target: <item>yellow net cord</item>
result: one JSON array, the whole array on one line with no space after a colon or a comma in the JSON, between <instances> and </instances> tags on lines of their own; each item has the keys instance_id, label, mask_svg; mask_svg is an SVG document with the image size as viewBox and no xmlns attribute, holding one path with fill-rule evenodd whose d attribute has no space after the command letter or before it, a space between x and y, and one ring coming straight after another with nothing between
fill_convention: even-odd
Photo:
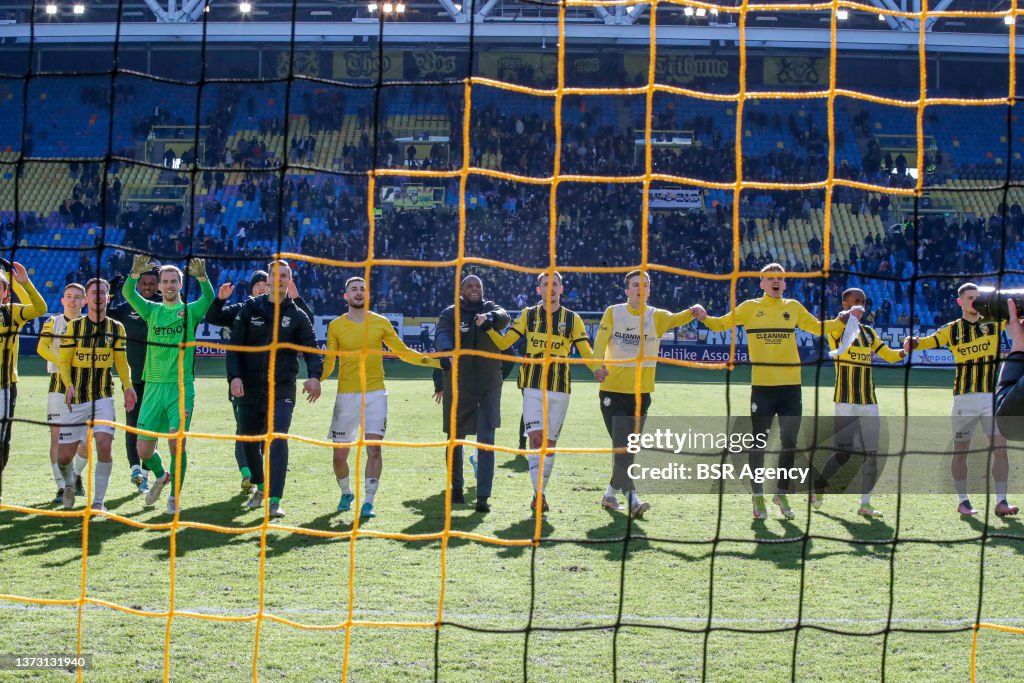
<instances>
[{"instance_id":1,"label":"yellow net cord","mask_svg":"<svg viewBox=\"0 0 1024 683\"><path fill-rule=\"evenodd\" d=\"M924 157L924 110L929 106L1014 106L1016 94L1015 25L1009 26L1009 79L1007 97L977 99L927 97L926 18L1001 18L1018 16L1017 0L1005 11L929 11L925 2L920 12L896 11L844 0L807 4L776 4L744 2L738 7L699 2L652 1L649 8L650 53L646 86L619 88L571 87L565 86L565 21L567 8L635 5L633 1L564 0L559 4L558 81L554 89L534 88L487 78L465 78L461 168L450 171L375 169L368 172L367 213L369 222L367 259L358 261L335 260L288 252L278 253L277 258L348 269L362 268L369 286L372 266L452 267L461 274L467 266L491 266L523 273L625 273L633 269L730 282L730 302L735 309L738 279L760 275L740 268L740 194L746 190L825 190L822 271L787 273L788 277L827 279L831 260L831 207L834 188L840 186L904 196L922 196L924 173L919 174L914 189L885 187L835 176L835 100L837 96L915 110L917 155ZM426 449L446 448L448 460L444 526L440 532L423 534L394 533L360 528L358 515L350 531L335 532L271 523L265 499L263 520L259 525L234 528L182 520L177 513L167 523L145 523L105 511L102 516L138 529L170 530L169 603L167 611L145 611L88 596L87 587L89 519L96 515L88 506L78 513L0 504L1 509L33 515L83 519L81 588L78 599L55 600L0 593L0 600L29 604L78 606L77 653L82 653L82 622L86 605L100 606L130 615L165 620L163 680L171 677L171 628L175 617L222 622L256 622L256 634L251 677L258 681L260 636L263 623L269 621L305 630L345 631L343 681L348 677L352 629L361 627L442 629L447 579L448 540L458 538L499 546L538 546L541 539L541 516L538 504L532 539L504 539L451 529L451 468L454 447L481 445L498 452L523 455L531 451L455 438L454 428L449 439L429 442L369 440L361 433L355 447L355 487L358 507L362 450L369 445ZM267 533L273 531L349 541L348 608L343 622L324 625L305 624L267 612L264 600ZM642 183L641 263L619 267L570 266L558 264L556 250L558 185L565 183ZM648 261L649 188L653 182L669 182L733 192L732 225L733 255L732 272L717 275ZM829 176L823 181L796 183L754 181L743 178L743 112L748 100L819 99L828 101ZM441 541L440 588L436 620L429 622L392 622L355 619L353 609L356 580L356 540L361 537L411 541ZM540 269L465 255L467 182L472 175L550 187L549 267ZM376 178L392 176L459 180L459 232L457 258L448 260L420 261L374 256L376 222L374 212ZM205 614L175 608L176 540L179 529L194 529L235 535L260 534L258 612L240 617ZM554 163L551 177L532 177L472 166L470 131L473 85L554 99ZM562 101L566 95L645 95L648 115L644 127L644 174L612 177L561 173ZM836 87L837 15L839 8L919 20L919 97L909 100L884 97ZM736 104L735 182L719 182L652 172L652 111L656 92ZM739 86L737 94L711 93L657 83L657 11L660 5L683 5L739 15ZM830 11L829 88L807 92L747 90L747 23L750 12L765 11ZM185 439L264 442L264 470L269 473L270 443L281 438L329 449L339 445L321 439L273 432L274 396L271 382L267 434L249 437L184 431L184 399L180 403L181 428L174 434L159 434L100 420L90 422L149 436L174 439L181 448ZM971 681L975 680L978 637L982 628L1024 635L1024 629L985 623L975 623L971 651ZM288 348L310 353L325 352L278 342L275 323L273 344L265 347L241 347L224 344L202 344L225 350L251 352ZM663 358L656 360L671 365L733 370L736 339L733 334L729 362L710 364ZM383 351L367 349L355 353L337 352L337 356L360 356L360 383L365 387L365 358ZM557 448L560 453L613 453L611 448ZM501 359L500 355L461 349L457 334L455 356L474 355ZM454 363L452 380L453 400L451 423L455 424L458 363ZM548 404L545 394L542 457L549 454L546 437ZM546 377L552 357L519 360L542 365ZM89 492L91 498L92 442L89 438ZM269 374L273 377L276 359L271 352ZM455 329L460 326L459 306L455 306ZM648 357L618 362L639 365ZM640 393L640 372L636 372L636 393ZM569 363L585 363L584 359L568 359ZM179 354L179 377L184 355ZM199 345L192 341L181 348Z\"/></svg>"}]
</instances>

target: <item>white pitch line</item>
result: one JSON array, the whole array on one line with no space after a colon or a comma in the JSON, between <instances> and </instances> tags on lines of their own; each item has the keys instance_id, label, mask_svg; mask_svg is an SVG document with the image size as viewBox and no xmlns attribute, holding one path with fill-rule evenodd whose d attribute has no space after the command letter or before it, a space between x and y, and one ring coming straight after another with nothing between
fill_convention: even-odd
<instances>
[{"instance_id":1,"label":"white pitch line","mask_svg":"<svg viewBox=\"0 0 1024 683\"><path fill-rule=\"evenodd\" d=\"M525 623L525 615L463 613L445 611L444 620L469 624L476 621ZM623 622L658 624L663 623L696 624L708 623L706 617L690 616L658 616L622 615ZM895 618L889 624L914 626L927 625L949 627L974 625L974 618L951 619ZM710 623L720 625L743 624L760 624L795 625L798 620L789 618L758 618L752 617L728 618L714 617ZM804 625L883 625L888 622L884 619L833 618L829 619L805 618L800 622ZM265 609L265 614L335 616L343 620L348 611L344 609L332 610L312 608ZM433 617L420 619L407 612L353 609L353 615L358 617L381 618L390 620L431 621ZM26 611L55 611L78 610L77 605L42 605L6 602L0 604L0 610ZM211 616L246 616L254 614L254 610L201 607L197 608L185 608L178 611ZM611 614L577 614L571 616L582 622L614 623L616 616ZM1024 618L995 618L982 620L986 623L1024 627ZM116 611L101 605L85 604L86 609L92 611Z\"/></svg>"}]
</instances>

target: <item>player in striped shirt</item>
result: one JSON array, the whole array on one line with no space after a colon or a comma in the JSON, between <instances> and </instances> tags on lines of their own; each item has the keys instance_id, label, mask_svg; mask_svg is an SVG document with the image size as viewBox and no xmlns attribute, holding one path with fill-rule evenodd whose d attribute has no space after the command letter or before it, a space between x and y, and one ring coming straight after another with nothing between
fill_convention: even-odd
<instances>
[{"instance_id":1,"label":"player in striped shirt","mask_svg":"<svg viewBox=\"0 0 1024 683\"><path fill-rule=\"evenodd\" d=\"M814 509L821 509L829 479L850 459L852 453L861 452L866 456L862 471L861 503L857 513L870 519L884 516L870 505L871 493L877 477L877 455L879 439L879 412L873 378L872 359L876 355L891 363L899 363L907 355L903 349L892 349L883 342L873 328L860 324L857 337L847 349L835 359L836 375L834 397L835 424L833 438L833 453L826 462L815 482L811 501ZM825 322L826 339L833 350L840 348L846 324L836 319ZM866 306L866 296L862 289L850 288L843 293L843 310Z\"/></svg>"},{"instance_id":2,"label":"player in striped shirt","mask_svg":"<svg viewBox=\"0 0 1024 683\"><path fill-rule=\"evenodd\" d=\"M4 260L0 262L5 272L10 266L10 278L0 271L0 433L0 497L2 497L2 473L9 459L12 426L17 397L17 365L20 329L28 321L45 315L47 310L46 303L31 282L24 266L16 262L12 264ZM22 303L11 303L10 298L11 289Z\"/></svg>"},{"instance_id":3,"label":"player in striped shirt","mask_svg":"<svg viewBox=\"0 0 1024 683\"><path fill-rule=\"evenodd\" d=\"M978 295L978 287L973 282L959 286L957 304L961 307L962 317L938 329L934 334L919 338L909 336L904 342L904 349L909 354L913 349L926 350L948 347L953 354L956 367L953 391L953 405L951 415L954 446L951 462L951 472L958 501L958 513L967 516L977 515L968 495L968 452L975 428L979 424L988 436L993 452L991 469L996 496L995 514L1001 517L1017 515L1019 507L1010 505L1007 500L1009 465L1005 438L999 432L993 416L993 409L1000 343L1000 324L995 321L982 320L980 314L972 306Z\"/></svg>"},{"instance_id":4,"label":"player in striped shirt","mask_svg":"<svg viewBox=\"0 0 1024 683\"><path fill-rule=\"evenodd\" d=\"M86 283L88 314L70 322L60 344L59 371L66 390L66 409L63 413L59 437L60 445L58 458L66 481L72 470L71 462L78 447L88 439L91 421L100 420L112 422L116 419L113 396L112 367L116 369L122 385L125 408L131 410L137 400L125 351L125 332L121 323L107 317L106 310L109 299L109 284L105 279L95 278ZM97 458L92 511L107 512L104 501L112 469L112 446L115 428L107 424L92 424L91 429L96 444ZM63 496L64 508L71 509L74 505L76 492L73 486L65 486Z\"/></svg>"},{"instance_id":5,"label":"player in striped shirt","mask_svg":"<svg viewBox=\"0 0 1024 683\"><path fill-rule=\"evenodd\" d=\"M506 350L524 337L526 345L524 356L529 360L548 358L567 358L575 346L583 359L593 358L593 352L582 320L578 314L561 306L560 302L563 286L561 275L556 271L550 281L547 273L539 274L537 291L544 303L524 309L503 336L491 328L487 332L499 350ZM571 367L569 363L555 361L548 365L545 378L545 365L538 363L523 362L520 366L518 385L523 392L523 411L524 433L529 439L529 449L540 451L545 435L544 407L545 395L547 400L547 417L546 428L548 452L544 458L543 481L540 492L543 512L548 511L549 506L544 494L553 469L556 444L567 412L571 388ZM531 453L528 457L529 467L534 493L531 508L536 509L541 453ZM598 364L589 366L599 382L606 377L607 372ZM547 321L550 314L551 320L550 329Z\"/></svg>"},{"instance_id":6,"label":"player in striped shirt","mask_svg":"<svg viewBox=\"0 0 1024 683\"><path fill-rule=\"evenodd\" d=\"M81 474L87 464L85 447L80 447L78 455L75 459L74 478L69 482L65 481L58 462L59 436L61 418L65 405L65 388L59 372L59 359L61 339L71 321L81 317L81 312L85 304L85 289L80 283L71 283L65 286L61 300L63 312L48 318L41 328L37 348L38 355L46 360L49 377L49 385L47 399L47 421L50 426L50 458L53 475L58 488L54 503L61 503L63 499L63 488L69 485L75 487L77 495L84 495Z\"/></svg>"}]
</instances>

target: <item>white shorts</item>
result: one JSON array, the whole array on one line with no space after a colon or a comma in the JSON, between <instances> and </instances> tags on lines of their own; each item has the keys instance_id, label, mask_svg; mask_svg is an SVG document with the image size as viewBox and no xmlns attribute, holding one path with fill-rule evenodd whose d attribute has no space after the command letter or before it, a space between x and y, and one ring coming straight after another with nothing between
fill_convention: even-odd
<instances>
[{"instance_id":1,"label":"white shorts","mask_svg":"<svg viewBox=\"0 0 1024 683\"><path fill-rule=\"evenodd\" d=\"M835 424L835 431L833 437L833 449L849 452L855 452L859 443L860 450L866 453L877 453L879 446L879 438L880 426L879 409L877 404L836 403L834 408Z\"/></svg>"},{"instance_id":2,"label":"white shorts","mask_svg":"<svg viewBox=\"0 0 1024 683\"><path fill-rule=\"evenodd\" d=\"M64 393L50 392L47 396L47 422L51 425L60 426L62 423L62 416L66 407L66 398Z\"/></svg>"},{"instance_id":3,"label":"white shorts","mask_svg":"<svg viewBox=\"0 0 1024 683\"><path fill-rule=\"evenodd\" d=\"M566 416L569 403L570 395L566 393L527 388L523 390L523 407L524 435L543 429L543 399L545 392L547 396L548 406L547 423L547 440L557 441Z\"/></svg>"},{"instance_id":4,"label":"white shorts","mask_svg":"<svg viewBox=\"0 0 1024 683\"><path fill-rule=\"evenodd\" d=\"M63 444L85 442L88 438L88 427L86 423L90 420L115 420L115 410L113 398L102 398L92 402L87 402L66 407L62 415L62 423L59 435L59 443ZM113 435L115 430L111 425L97 424L93 426L93 434L103 433ZM95 405L95 414L92 412Z\"/></svg>"},{"instance_id":5,"label":"white shorts","mask_svg":"<svg viewBox=\"0 0 1024 683\"><path fill-rule=\"evenodd\" d=\"M970 441L975 431L975 427L980 424L985 436L999 436L999 431L993 416L993 404L994 398L992 393L973 392L954 396L951 418L953 437L954 441Z\"/></svg>"},{"instance_id":6,"label":"white shorts","mask_svg":"<svg viewBox=\"0 0 1024 683\"><path fill-rule=\"evenodd\" d=\"M357 392L337 394L330 430L329 438L335 443L354 442L359 432L362 415L362 394ZM387 390L379 390L365 393L365 420L363 433L384 436L387 422Z\"/></svg>"}]
</instances>

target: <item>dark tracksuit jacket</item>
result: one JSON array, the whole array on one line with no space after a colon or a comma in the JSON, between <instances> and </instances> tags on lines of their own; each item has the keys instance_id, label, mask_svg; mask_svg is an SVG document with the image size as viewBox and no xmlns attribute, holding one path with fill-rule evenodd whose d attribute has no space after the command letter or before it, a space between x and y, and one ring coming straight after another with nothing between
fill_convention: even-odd
<instances>
[{"instance_id":1,"label":"dark tracksuit jacket","mask_svg":"<svg viewBox=\"0 0 1024 683\"><path fill-rule=\"evenodd\" d=\"M244 305L254 297L248 297L245 301L229 304L217 297L208 310L205 320L208 324L224 327L229 336L236 317ZM248 466L243 442L235 441L235 453L236 463L240 470ZM292 301L304 312L312 322L314 316L312 312L300 296ZM236 433L242 433L237 430L239 417L238 412L238 405L229 392L229 401L231 402L236 423Z\"/></svg>"},{"instance_id":2,"label":"dark tracksuit jacket","mask_svg":"<svg viewBox=\"0 0 1024 683\"><path fill-rule=\"evenodd\" d=\"M267 431L270 351L250 352L228 351L227 356L227 381L238 378L243 382L244 396L235 400L238 407L237 433L247 435L263 434ZM266 294L246 301L237 312L231 329L230 344L251 347L268 345L273 342L275 306ZM299 368L297 351L280 347L276 352L274 383L275 393L273 432L288 433L296 397L296 379ZM281 304L278 322L278 342L317 348L317 344L311 320L293 300L287 299ZM270 456L270 498L282 498L288 462L288 443L285 438L272 441ZM245 442L243 446L253 484L263 484L263 465L262 442ZM308 377L319 379L323 363L322 355L306 353L304 357Z\"/></svg>"}]
</instances>

